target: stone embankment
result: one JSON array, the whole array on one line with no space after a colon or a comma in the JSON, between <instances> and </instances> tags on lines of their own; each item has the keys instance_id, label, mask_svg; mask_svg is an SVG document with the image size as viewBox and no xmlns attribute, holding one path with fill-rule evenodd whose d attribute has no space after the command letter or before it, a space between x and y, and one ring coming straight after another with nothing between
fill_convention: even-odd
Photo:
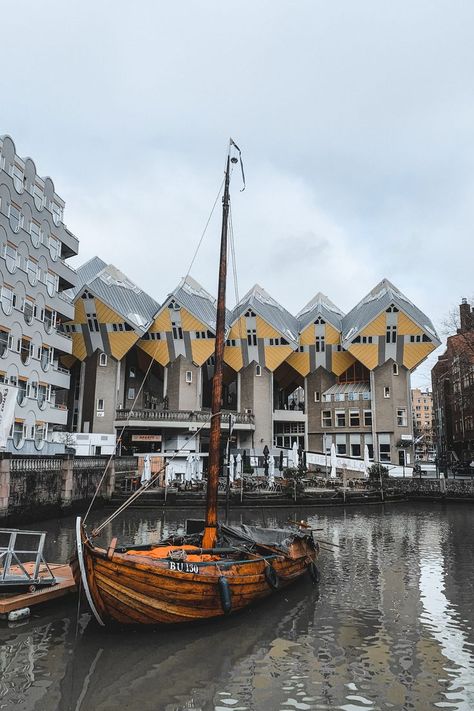
<instances>
[{"instance_id":1,"label":"stone embankment","mask_svg":"<svg viewBox=\"0 0 474 711\"><path fill-rule=\"evenodd\" d=\"M82 508L90 501L100 483L98 498L103 502L111 498L115 488L116 476L126 475L137 469L137 459L133 457L112 458L102 481L109 457L74 457L69 455L53 456L13 456L4 452L0 456L0 524L17 526L17 524L58 515L66 515Z\"/></svg>"}]
</instances>

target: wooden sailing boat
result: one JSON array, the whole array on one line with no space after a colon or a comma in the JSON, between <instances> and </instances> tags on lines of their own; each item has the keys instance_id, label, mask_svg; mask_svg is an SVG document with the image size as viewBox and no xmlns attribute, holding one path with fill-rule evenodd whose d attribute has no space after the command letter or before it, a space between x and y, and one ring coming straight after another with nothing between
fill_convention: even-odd
<instances>
[{"instance_id":1,"label":"wooden sailing boat","mask_svg":"<svg viewBox=\"0 0 474 711\"><path fill-rule=\"evenodd\" d=\"M238 161L230 152L240 151L231 139L226 164L220 254L215 349L215 372L213 380L206 510L204 531L192 536L174 536L159 544L140 546L118 547L115 538L107 549L94 545L93 539L103 526L89 534L79 517L76 523L76 553L71 564L78 588L83 590L95 619L102 625L112 622L131 624L182 623L216 618L240 610L290 584L306 573L317 581L319 575L315 563L320 549L311 532L303 528L273 530L244 526L238 527L218 526L217 501L220 462L221 408L225 327L225 300L227 261L227 238L230 196L230 164Z\"/></svg>"}]
</instances>

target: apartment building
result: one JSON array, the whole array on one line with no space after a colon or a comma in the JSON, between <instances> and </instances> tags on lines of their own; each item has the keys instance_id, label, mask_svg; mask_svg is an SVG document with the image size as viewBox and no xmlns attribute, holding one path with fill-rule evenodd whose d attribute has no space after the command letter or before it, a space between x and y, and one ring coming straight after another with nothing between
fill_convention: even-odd
<instances>
[{"instance_id":1,"label":"apartment building","mask_svg":"<svg viewBox=\"0 0 474 711\"><path fill-rule=\"evenodd\" d=\"M437 454L440 466L446 468L458 462L468 463L474 460L474 309L464 297L459 307L459 327L456 334L448 337L445 351L439 358L432 371L434 429Z\"/></svg>"},{"instance_id":2,"label":"apartment building","mask_svg":"<svg viewBox=\"0 0 474 711\"><path fill-rule=\"evenodd\" d=\"M415 459L423 461L430 461L434 459L435 455L433 433L433 400L432 393L428 390L423 390L416 388L411 390L412 398L412 405L414 436L415 452Z\"/></svg>"},{"instance_id":3,"label":"apartment building","mask_svg":"<svg viewBox=\"0 0 474 711\"><path fill-rule=\"evenodd\" d=\"M224 384L222 411L233 415L233 449L259 453L265 446L290 449L295 442L311 452L329 450L334 442L339 455L362 457L366 444L373 459L396 464L413 463L413 431L409 375L440 343L431 321L388 280L383 280L346 315L324 295L319 293L294 317L260 286L255 285L227 315ZM215 335L215 298L188 276L159 305L117 269L96 257L78 269L77 287L70 293L75 305L75 317L64 327L73 339L73 354L66 360L73 377L70 395L70 428L75 431L118 433L123 450L171 452L183 447L203 453L207 452ZM224 415L222 428L227 428L229 418Z\"/></svg>"},{"instance_id":4,"label":"apartment building","mask_svg":"<svg viewBox=\"0 0 474 711\"><path fill-rule=\"evenodd\" d=\"M52 432L67 427L67 395L70 381L69 372L61 360L72 353L72 341L62 328L62 324L74 318L75 309L72 303L62 292L75 286L76 274L66 261L78 253L78 240L64 224L63 216L65 204L56 192L51 177L41 178L32 159L18 157L12 138L2 135L0 144L0 379L19 388L12 435L7 450L26 453L58 451L58 446L52 443Z\"/></svg>"}]
</instances>

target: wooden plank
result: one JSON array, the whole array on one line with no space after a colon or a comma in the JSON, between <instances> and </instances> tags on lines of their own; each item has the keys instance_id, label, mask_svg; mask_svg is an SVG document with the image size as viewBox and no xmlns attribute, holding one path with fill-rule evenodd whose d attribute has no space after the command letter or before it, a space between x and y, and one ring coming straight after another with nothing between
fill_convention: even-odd
<instances>
[{"instance_id":1,"label":"wooden plank","mask_svg":"<svg viewBox=\"0 0 474 711\"><path fill-rule=\"evenodd\" d=\"M12 611L26 607L32 607L66 595L75 592L76 588L69 565L55 564L49 564L52 571L58 582L56 585L39 589L32 593L27 592L17 593L6 593L0 595L0 614L6 614ZM34 563L30 563L25 565L27 569L31 566L32 571Z\"/></svg>"}]
</instances>

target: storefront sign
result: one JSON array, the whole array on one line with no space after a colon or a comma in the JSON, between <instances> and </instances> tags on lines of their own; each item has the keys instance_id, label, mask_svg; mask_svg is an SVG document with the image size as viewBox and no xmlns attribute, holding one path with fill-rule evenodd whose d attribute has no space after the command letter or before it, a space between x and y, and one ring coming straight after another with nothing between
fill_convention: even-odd
<instances>
[{"instance_id":1,"label":"storefront sign","mask_svg":"<svg viewBox=\"0 0 474 711\"><path fill-rule=\"evenodd\" d=\"M163 436L159 435L135 434L130 438L134 442L160 442L162 441L162 437Z\"/></svg>"}]
</instances>

